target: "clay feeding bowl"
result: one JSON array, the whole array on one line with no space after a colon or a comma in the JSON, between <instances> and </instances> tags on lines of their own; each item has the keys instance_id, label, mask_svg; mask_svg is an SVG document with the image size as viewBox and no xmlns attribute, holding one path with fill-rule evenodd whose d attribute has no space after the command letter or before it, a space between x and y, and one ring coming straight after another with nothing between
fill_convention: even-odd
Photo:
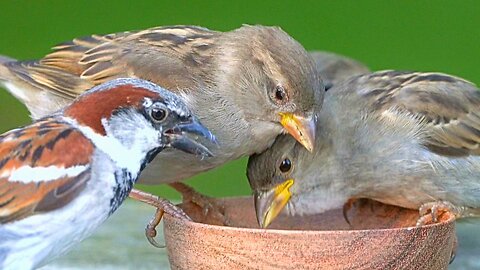
<instances>
[{"instance_id":1,"label":"clay feeding bowl","mask_svg":"<svg viewBox=\"0 0 480 270\"><path fill-rule=\"evenodd\" d=\"M195 222L181 220L168 215L164 216L164 232L171 269L350 269L447 269L456 240L454 217L447 213L442 215L440 223L418 227L414 227L419 212L385 205L371 201L361 201L348 212L349 225L345 220L341 209L329 211L320 215L299 217L280 216L267 230L258 228L254 212L253 199L249 197L239 197L218 200L225 208L225 214L235 227L214 225L217 221L213 218L204 216L198 207L191 204L180 205Z\"/></svg>"}]
</instances>

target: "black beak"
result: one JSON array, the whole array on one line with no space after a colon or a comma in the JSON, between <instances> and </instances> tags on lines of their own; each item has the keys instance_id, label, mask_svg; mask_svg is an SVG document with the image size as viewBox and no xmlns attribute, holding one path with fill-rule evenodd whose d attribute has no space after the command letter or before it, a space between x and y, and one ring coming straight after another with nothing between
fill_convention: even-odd
<instances>
[{"instance_id":1,"label":"black beak","mask_svg":"<svg viewBox=\"0 0 480 270\"><path fill-rule=\"evenodd\" d=\"M189 122L183 122L176 125L172 128L165 131L165 136L167 136L169 145L173 148L192 154L203 156L212 157L213 153L205 146L199 142L200 137L206 139L210 142L217 144L215 136L204 126L195 118L193 116Z\"/></svg>"}]
</instances>

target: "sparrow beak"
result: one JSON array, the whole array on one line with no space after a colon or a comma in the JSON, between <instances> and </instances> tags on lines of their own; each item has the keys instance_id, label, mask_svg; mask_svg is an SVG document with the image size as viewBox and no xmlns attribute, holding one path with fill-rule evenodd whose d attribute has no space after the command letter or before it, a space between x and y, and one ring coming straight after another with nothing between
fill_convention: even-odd
<instances>
[{"instance_id":1,"label":"sparrow beak","mask_svg":"<svg viewBox=\"0 0 480 270\"><path fill-rule=\"evenodd\" d=\"M291 194L289 188L293 185L294 181L293 179L289 179L266 192L256 192L254 200L256 213L258 222L260 227L264 228L268 227L271 223L279 214L291 198Z\"/></svg>"},{"instance_id":2,"label":"sparrow beak","mask_svg":"<svg viewBox=\"0 0 480 270\"><path fill-rule=\"evenodd\" d=\"M213 153L205 146L198 141L200 137L204 138L213 143L217 145L217 141L214 135L204 126L196 119L193 117L191 121L186 123L184 122L176 125L172 128L165 131L165 136L167 136L168 142L171 147L175 148L188 153L197 155L202 156L212 157Z\"/></svg>"},{"instance_id":3,"label":"sparrow beak","mask_svg":"<svg viewBox=\"0 0 480 270\"><path fill-rule=\"evenodd\" d=\"M285 129L290 134L309 151L312 152L314 147L315 135L315 121L313 116L308 118L303 117L290 113L279 113L281 118L280 122Z\"/></svg>"}]
</instances>

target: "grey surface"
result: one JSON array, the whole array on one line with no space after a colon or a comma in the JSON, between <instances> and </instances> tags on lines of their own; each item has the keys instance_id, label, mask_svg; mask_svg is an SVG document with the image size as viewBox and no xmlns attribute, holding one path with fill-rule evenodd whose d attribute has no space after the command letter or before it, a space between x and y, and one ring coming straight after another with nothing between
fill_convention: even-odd
<instances>
[{"instance_id":1,"label":"grey surface","mask_svg":"<svg viewBox=\"0 0 480 270\"><path fill-rule=\"evenodd\" d=\"M133 269L137 270L150 269L170 269L166 252L166 249L155 248L149 244L144 235L144 229L146 225L155 212L154 208L128 199L93 236L87 239L66 255L56 260L50 264L42 268L43 270L64 269L80 269L85 270L96 269L100 270L115 269ZM163 243L163 233L161 225L158 230L160 236L159 243Z\"/></svg>"},{"instance_id":2,"label":"grey surface","mask_svg":"<svg viewBox=\"0 0 480 270\"><path fill-rule=\"evenodd\" d=\"M459 243L459 247L457 252L457 256L455 260L449 269L457 269L461 270L480 269L480 219L471 219L471 220L459 222L457 224L457 234Z\"/></svg>"},{"instance_id":3,"label":"grey surface","mask_svg":"<svg viewBox=\"0 0 480 270\"><path fill-rule=\"evenodd\" d=\"M101 269L105 270L110 269L170 269L165 249L155 248L148 243L144 236L144 227L154 213L154 208L135 202L127 201L95 234L65 256L58 259L42 269L46 270L61 269ZM456 259L449 269L480 269L480 220L472 220L457 224L459 247ZM160 244L164 239L160 238ZM160 227L159 233L163 232Z\"/></svg>"}]
</instances>

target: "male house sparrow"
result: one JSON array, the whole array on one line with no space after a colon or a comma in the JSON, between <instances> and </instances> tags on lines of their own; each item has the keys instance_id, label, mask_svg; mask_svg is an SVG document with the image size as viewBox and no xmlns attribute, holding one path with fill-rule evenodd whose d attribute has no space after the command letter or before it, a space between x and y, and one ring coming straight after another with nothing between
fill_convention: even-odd
<instances>
[{"instance_id":1,"label":"male house sparrow","mask_svg":"<svg viewBox=\"0 0 480 270\"><path fill-rule=\"evenodd\" d=\"M354 77L335 86L326 92L324 105L318 117L315 153L306 152L292 140L284 136L279 137L270 149L261 154L252 156L248 164L248 177L254 193L258 222L263 227L268 226L285 206L289 215L319 213L344 205L349 199L367 198L402 207L421 210L418 225L425 224L431 217L434 222L441 211L452 211L457 217L480 216L480 93L474 85L460 78L438 73L424 73L389 71L383 71Z\"/></svg>"},{"instance_id":2,"label":"male house sparrow","mask_svg":"<svg viewBox=\"0 0 480 270\"><path fill-rule=\"evenodd\" d=\"M43 118L28 126L7 132L0 137L0 269L30 269L38 267L57 257L88 236L116 210L126 197L147 163L165 148L172 148L202 156L212 155L210 150L193 137L214 141L214 137L196 118L177 96L149 82L137 79L116 79L96 87L82 95L60 112Z\"/></svg>"},{"instance_id":3,"label":"male house sparrow","mask_svg":"<svg viewBox=\"0 0 480 270\"><path fill-rule=\"evenodd\" d=\"M278 27L246 26L224 33L193 26L168 26L144 30L78 38L54 47L53 52L40 60L30 61L18 61L0 60L0 80L11 93L26 105L34 118L43 116L68 104L77 96L95 85L117 77L135 77L151 81L182 96L189 107L205 126L216 135L219 147L211 150L216 157L200 160L190 155L171 150L162 152L142 175L141 182L149 184L170 183L181 180L238 158L262 151L271 145L278 134L288 132L308 149L312 151L314 136L313 113L321 107L323 96L323 84L318 78L313 61L301 45Z\"/></svg>"}]
</instances>

